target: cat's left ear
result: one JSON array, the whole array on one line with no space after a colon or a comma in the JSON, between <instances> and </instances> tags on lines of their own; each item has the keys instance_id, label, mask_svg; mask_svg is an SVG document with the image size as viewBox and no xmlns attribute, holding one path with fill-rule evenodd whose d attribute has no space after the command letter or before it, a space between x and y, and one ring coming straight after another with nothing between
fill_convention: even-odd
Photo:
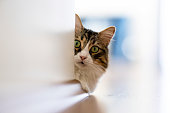
<instances>
[{"instance_id":1,"label":"cat's left ear","mask_svg":"<svg viewBox=\"0 0 170 113\"><path fill-rule=\"evenodd\" d=\"M99 33L99 38L101 38L103 42L106 46L109 45L110 41L115 33L116 29L113 25L112 27L107 28L104 30L100 32Z\"/></svg>"}]
</instances>

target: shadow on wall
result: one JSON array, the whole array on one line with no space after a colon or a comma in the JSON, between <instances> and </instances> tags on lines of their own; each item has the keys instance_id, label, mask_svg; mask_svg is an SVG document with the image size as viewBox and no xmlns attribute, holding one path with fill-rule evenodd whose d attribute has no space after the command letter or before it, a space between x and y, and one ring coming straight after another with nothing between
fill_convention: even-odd
<instances>
[{"instance_id":1,"label":"shadow on wall","mask_svg":"<svg viewBox=\"0 0 170 113\"><path fill-rule=\"evenodd\" d=\"M27 91L17 94L19 93L14 94L10 96L1 95L0 98L1 101L0 102L1 107L0 110L1 113L35 113L59 113L64 110L69 108L70 110L70 106L76 105L75 104L88 96L88 94L84 93L84 92L81 88L79 82L74 80L69 80L71 81L67 81L59 83L54 83L50 85L44 86L43 86L40 88L31 89L31 91L25 90Z\"/></svg>"}]
</instances>

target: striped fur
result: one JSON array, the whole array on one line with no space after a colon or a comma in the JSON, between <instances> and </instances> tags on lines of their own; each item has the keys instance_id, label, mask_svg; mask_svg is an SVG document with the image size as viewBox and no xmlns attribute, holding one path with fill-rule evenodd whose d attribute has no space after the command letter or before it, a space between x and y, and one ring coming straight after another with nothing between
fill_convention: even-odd
<instances>
[{"instance_id":1,"label":"striped fur","mask_svg":"<svg viewBox=\"0 0 170 113\"><path fill-rule=\"evenodd\" d=\"M99 38L99 34L98 33L88 29L84 28L82 33L78 35L76 33L75 36L75 40L79 40L81 43L81 48L75 48L75 55L79 52L84 48L86 47L87 43L90 43L88 48L89 50L89 52L95 64L96 63L98 65L104 66L103 67L104 71L106 67L107 69L108 65L108 47L101 42L103 41ZM99 47L99 52L95 53L92 53L90 50L92 46L96 46Z\"/></svg>"},{"instance_id":2,"label":"striped fur","mask_svg":"<svg viewBox=\"0 0 170 113\"><path fill-rule=\"evenodd\" d=\"M113 36L115 31L115 27L111 27L104 30L100 32L95 32L91 30L84 28L78 15L76 15L75 37L75 44L76 44L79 43L79 45L78 47L75 45L74 59L75 63L75 79L79 80L81 84L83 90L84 90L89 93L93 92L96 87L97 83L99 79L105 71L108 66L108 46L110 41ZM81 59L81 56L85 57L87 59L83 60Z\"/></svg>"}]
</instances>

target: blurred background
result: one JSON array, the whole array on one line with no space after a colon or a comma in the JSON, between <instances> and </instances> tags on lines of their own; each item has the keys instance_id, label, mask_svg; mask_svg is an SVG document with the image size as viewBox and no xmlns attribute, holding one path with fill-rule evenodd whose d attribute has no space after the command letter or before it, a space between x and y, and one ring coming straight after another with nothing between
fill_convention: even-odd
<instances>
[{"instance_id":1,"label":"blurred background","mask_svg":"<svg viewBox=\"0 0 170 113\"><path fill-rule=\"evenodd\" d=\"M112 0L108 0L104 1L102 0L96 1L98 0L89 1L77 0L75 1L76 7L76 11L80 16L85 27L86 27L98 32L110 26L116 26L116 33L114 37L113 43L111 46L112 52L111 50L111 55L113 59L122 61L124 62L128 61L130 62L139 60L140 61L148 59L152 59L151 63L152 62L157 62L158 60L158 51L159 45L157 44L159 39L159 18L160 13L159 9L160 5L158 0L156 1L151 0L149 1L139 1L131 0L127 1L123 0L116 1ZM148 56L153 55L150 57Z\"/></svg>"},{"instance_id":2,"label":"blurred background","mask_svg":"<svg viewBox=\"0 0 170 113\"><path fill-rule=\"evenodd\" d=\"M170 29L167 27L169 15L168 12L169 1L167 0L104 0L85 0L75 0L76 12L81 18L83 23L84 27L91 29L98 32L110 26L116 26L116 33L113 40L110 46L110 66L107 73L105 75L103 84L107 85L109 87L100 86L104 88L97 88L96 94L106 93L104 94L112 96L108 100L108 102L104 101L106 104L106 109L112 113L114 112L119 113L169 113L169 107L167 106L170 101L168 96L170 87L169 82L169 76L170 74L167 68L169 68L169 51L170 47L168 43L167 45L169 35L167 30ZM105 97L100 95L100 100Z\"/></svg>"}]
</instances>

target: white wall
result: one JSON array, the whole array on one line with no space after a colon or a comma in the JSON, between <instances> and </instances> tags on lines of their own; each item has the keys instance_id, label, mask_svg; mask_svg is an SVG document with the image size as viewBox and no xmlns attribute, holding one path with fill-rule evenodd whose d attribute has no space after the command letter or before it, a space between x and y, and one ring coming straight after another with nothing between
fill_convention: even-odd
<instances>
[{"instance_id":1,"label":"white wall","mask_svg":"<svg viewBox=\"0 0 170 113\"><path fill-rule=\"evenodd\" d=\"M0 113L24 113L28 110L18 106L24 104L16 99L22 94L27 94L31 90L38 89L36 88L44 86L63 80L67 80L73 78L73 51L74 29L74 0L0 0L0 107ZM38 113L38 111L35 111L33 109L29 109L29 113ZM44 111L39 111L41 113ZM42 110L43 106L40 110Z\"/></svg>"}]
</instances>

